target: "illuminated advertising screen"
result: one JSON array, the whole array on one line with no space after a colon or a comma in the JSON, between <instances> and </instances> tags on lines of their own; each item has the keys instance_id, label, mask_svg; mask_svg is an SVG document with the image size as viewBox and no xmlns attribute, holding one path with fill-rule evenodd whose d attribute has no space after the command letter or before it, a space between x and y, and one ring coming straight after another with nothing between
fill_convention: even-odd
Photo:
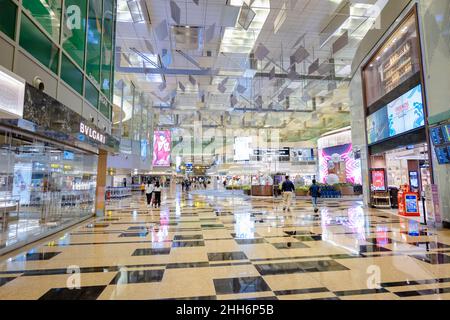
<instances>
[{"instance_id":1,"label":"illuminated advertising screen","mask_svg":"<svg viewBox=\"0 0 450 320\"><path fill-rule=\"evenodd\" d=\"M376 169L371 171L372 182L371 187L372 191L386 191L385 176L385 172L383 169L379 169L379 170Z\"/></svg>"},{"instance_id":2,"label":"illuminated advertising screen","mask_svg":"<svg viewBox=\"0 0 450 320\"><path fill-rule=\"evenodd\" d=\"M405 199L406 209L406 213L415 213L419 212L418 205L418 199L417 195L415 195L409 194L411 195L406 195Z\"/></svg>"},{"instance_id":3,"label":"illuminated advertising screen","mask_svg":"<svg viewBox=\"0 0 450 320\"><path fill-rule=\"evenodd\" d=\"M180 156L177 156L176 159L176 171L177 173L181 172L181 167L180 169L182 161L182 160Z\"/></svg>"},{"instance_id":4,"label":"illuminated advertising screen","mask_svg":"<svg viewBox=\"0 0 450 320\"><path fill-rule=\"evenodd\" d=\"M367 119L367 129L368 143L369 145L383 140L389 138L389 125L387 119L388 115L387 114L387 108L385 107L370 115Z\"/></svg>"},{"instance_id":5,"label":"illuminated advertising screen","mask_svg":"<svg viewBox=\"0 0 450 320\"><path fill-rule=\"evenodd\" d=\"M422 85L417 86L389 104L387 107L389 126L389 136L391 137L425 126L425 121L422 94Z\"/></svg>"},{"instance_id":6,"label":"illuminated advertising screen","mask_svg":"<svg viewBox=\"0 0 450 320\"><path fill-rule=\"evenodd\" d=\"M32 177L33 165L32 163L16 163L14 166L13 192L12 193L14 197L20 197L20 205L30 205L30 189Z\"/></svg>"},{"instance_id":7,"label":"illuminated advertising screen","mask_svg":"<svg viewBox=\"0 0 450 320\"><path fill-rule=\"evenodd\" d=\"M319 150L320 182L329 184L344 183L348 182L357 184L361 184L362 180L361 171L360 160L355 160L352 155L353 153L352 143L338 146L326 148Z\"/></svg>"},{"instance_id":8,"label":"illuminated advertising screen","mask_svg":"<svg viewBox=\"0 0 450 320\"><path fill-rule=\"evenodd\" d=\"M310 161L314 160L314 153L313 149L309 148L300 148L298 149L291 149L291 158L297 161Z\"/></svg>"},{"instance_id":9,"label":"illuminated advertising screen","mask_svg":"<svg viewBox=\"0 0 450 320\"><path fill-rule=\"evenodd\" d=\"M171 160L171 133L169 129L164 131L155 131L154 134L153 157L153 161L152 162L153 166L158 167L169 167Z\"/></svg>"},{"instance_id":10,"label":"illuminated advertising screen","mask_svg":"<svg viewBox=\"0 0 450 320\"><path fill-rule=\"evenodd\" d=\"M141 157L144 161L147 157L147 140L143 139L140 142L141 153Z\"/></svg>"},{"instance_id":11,"label":"illuminated advertising screen","mask_svg":"<svg viewBox=\"0 0 450 320\"><path fill-rule=\"evenodd\" d=\"M250 160L250 156L253 152L252 148L251 150L252 138L250 137L236 137L235 139L235 143L234 147L235 151L234 160L237 161L248 161Z\"/></svg>"}]
</instances>

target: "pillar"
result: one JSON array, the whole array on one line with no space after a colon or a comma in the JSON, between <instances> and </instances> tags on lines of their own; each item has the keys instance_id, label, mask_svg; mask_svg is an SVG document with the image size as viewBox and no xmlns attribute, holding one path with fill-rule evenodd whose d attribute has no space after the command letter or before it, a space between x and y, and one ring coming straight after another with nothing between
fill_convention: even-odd
<instances>
[{"instance_id":1,"label":"pillar","mask_svg":"<svg viewBox=\"0 0 450 320\"><path fill-rule=\"evenodd\" d=\"M96 197L95 208L96 216L104 216L105 212L105 198L106 190L107 168L107 155L108 155L107 151L99 150L97 170L97 176Z\"/></svg>"}]
</instances>

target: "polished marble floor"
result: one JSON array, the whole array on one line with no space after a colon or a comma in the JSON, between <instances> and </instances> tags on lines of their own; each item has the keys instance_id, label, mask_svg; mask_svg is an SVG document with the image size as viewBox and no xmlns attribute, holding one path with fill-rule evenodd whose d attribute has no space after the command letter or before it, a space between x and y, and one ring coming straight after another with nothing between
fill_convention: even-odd
<instances>
[{"instance_id":1,"label":"polished marble floor","mask_svg":"<svg viewBox=\"0 0 450 320\"><path fill-rule=\"evenodd\" d=\"M212 193L183 194L179 191L164 196L162 209L148 209L142 196L136 195L132 198L109 203L106 217L98 217L34 245L0 258L0 299L256 299L384 300L399 299L450 299L450 231L427 228L416 221L398 217L385 211L363 208L361 202L339 200L322 202L319 213L315 214L309 201L302 199L296 200L292 212L282 212L280 200L260 199L230 195L219 197Z\"/></svg>"}]
</instances>

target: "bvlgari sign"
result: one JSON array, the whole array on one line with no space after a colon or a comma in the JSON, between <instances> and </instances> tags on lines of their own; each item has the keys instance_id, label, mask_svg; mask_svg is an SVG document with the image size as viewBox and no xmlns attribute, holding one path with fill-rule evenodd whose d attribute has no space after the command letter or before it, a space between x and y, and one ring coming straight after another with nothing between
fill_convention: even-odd
<instances>
[{"instance_id":1,"label":"bvlgari sign","mask_svg":"<svg viewBox=\"0 0 450 320\"><path fill-rule=\"evenodd\" d=\"M80 124L80 132L81 134L90 138L94 140L103 144L107 143L106 142L106 137L95 129L92 128L86 125L82 122Z\"/></svg>"},{"instance_id":2,"label":"bvlgari sign","mask_svg":"<svg viewBox=\"0 0 450 320\"><path fill-rule=\"evenodd\" d=\"M24 102L25 90L25 81L16 75L4 68L0 66L0 119L19 119L23 117Z\"/></svg>"}]
</instances>

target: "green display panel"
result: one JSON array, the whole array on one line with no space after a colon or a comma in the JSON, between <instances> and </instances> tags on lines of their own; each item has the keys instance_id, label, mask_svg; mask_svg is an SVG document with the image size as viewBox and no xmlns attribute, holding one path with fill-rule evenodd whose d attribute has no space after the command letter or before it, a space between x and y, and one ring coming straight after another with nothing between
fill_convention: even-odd
<instances>
[{"instance_id":1,"label":"green display panel","mask_svg":"<svg viewBox=\"0 0 450 320\"><path fill-rule=\"evenodd\" d=\"M61 0L23 0L23 6L25 10L29 12L34 19L44 28L55 41L59 41L60 30L61 12Z\"/></svg>"},{"instance_id":2,"label":"green display panel","mask_svg":"<svg viewBox=\"0 0 450 320\"><path fill-rule=\"evenodd\" d=\"M101 89L104 94L109 98L111 94L111 72L113 51L112 48L113 40L112 35L113 37L113 0L104 0L103 15L103 25L102 48L102 59L101 82Z\"/></svg>"},{"instance_id":3,"label":"green display panel","mask_svg":"<svg viewBox=\"0 0 450 320\"><path fill-rule=\"evenodd\" d=\"M99 92L98 91L95 87L90 81L86 79L85 84L85 99L91 103L93 107L97 109L98 107Z\"/></svg>"},{"instance_id":4,"label":"green display panel","mask_svg":"<svg viewBox=\"0 0 450 320\"><path fill-rule=\"evenodd\" d=\"M0 0L0 30L13 40L15 36L17 7L14 3L9 0Z\"/></svg>"},{"instance_id":5,"label":"green display panel","mask_svg":"<svg viewBox=\"0 0 450 320\"><path fill-rule=\"evenodd\" d=\"M61 79L63 80L76 91L81 94L82 94L83 86L83 75L81 71L77 68L75 64L70 61L66 56L65 54L62 55L61 66Z\"/></svg>"},{"instance_id":6,"label":"green display panel","mask_svg":"<svg viewBox=\"0 0 450 320\"><path fill-rule=\"evenodd\" d=\"M93 79L100 85L100 75L101 53L101 46L102 24L102 13L103 5L102 0L89 0L88 17L88 22L87 45L87 55L86 72L89 78Z\"/></svg>"},{"instance_id":7,"label":"green display panel","mask_svg":"<svg viewBox=\"0 0 450 320\"><path fill-rule=\"evenodd\" d=\"M64 5L63 29L62 44L64 51L82 68L84 68L85 45L86 37L87 11L87 0L65 0Z\"/></svg>"},{"instance_id":8,"label":"green display panel","mask_svg":"<svg viewBox=\"0 0 450 320\"><path fill-rule=\"evenodd\" d=\"M42 33L26 15L22 13L21 20L20 38L19 42L20 46L26 50L45 66L56 74L58 69L58 49L47 36Z\"/></svg>"}]
</instances>

